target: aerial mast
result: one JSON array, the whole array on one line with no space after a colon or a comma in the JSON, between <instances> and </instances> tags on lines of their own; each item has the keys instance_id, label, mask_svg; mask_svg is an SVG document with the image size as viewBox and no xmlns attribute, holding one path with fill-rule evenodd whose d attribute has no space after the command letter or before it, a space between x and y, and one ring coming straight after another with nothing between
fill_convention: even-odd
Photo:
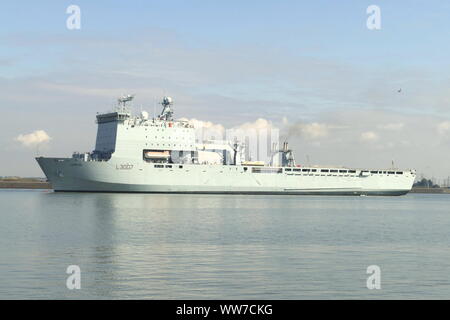
<instances>
[{"instance_id":1,"label":"aerial mast","mask_svg":"<svg viewBox=\"0 0 450 320\"><path fill-rule=\"evenodd\" d=\"M173 120L172 115L173 115L173 111L171 108L172 105L173 107L173 100L171 97L165 96L160 104L163 106L163 109L161 113L158 118L161 120L164 120L169 121Z\"/></svg>"}]
</instances>

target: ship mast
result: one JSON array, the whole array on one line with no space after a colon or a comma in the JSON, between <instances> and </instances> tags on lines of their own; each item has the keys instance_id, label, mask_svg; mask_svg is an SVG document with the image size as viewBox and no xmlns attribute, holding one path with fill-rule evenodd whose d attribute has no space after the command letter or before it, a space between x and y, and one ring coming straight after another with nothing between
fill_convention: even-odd
<instances>
[{"instance_id":1,"label":"ship mast","mask_svg":"<svg viewBox=\"0 0 450 320\"><path fill-rule=\"evenodd\" d=\"M284 167L293 167L295 166L295 162L294 155L292 149L289 149L287 140L285 141L282 148L277 150L276 148L276 144L273 145L273 147L274 151L272 155L271 164L273 164L273 157L278 154L280 153L281 155L281 166Z\"/></svg>"},{"instance_id":2,"label":"ship mast","mask_svg":"<svg viewBox=\"0 0 450 320\"><path fill-rule=\"evenodd\" d=\"M173 107L173 100L171 97L165 96L160 104L163 106L163 109L161 113L158 117L159 120L171 121L173 120L172 115L173 115L173 111L171 108L172 105Z\"/></svg>"}]
</instances>

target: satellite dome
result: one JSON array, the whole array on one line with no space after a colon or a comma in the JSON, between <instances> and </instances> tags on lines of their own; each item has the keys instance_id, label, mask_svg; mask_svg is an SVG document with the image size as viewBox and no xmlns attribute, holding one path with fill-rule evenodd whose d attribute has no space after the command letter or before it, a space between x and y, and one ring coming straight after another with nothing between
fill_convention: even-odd
<instances>
[{"instance_id":1,"label":"satellite dome","mask_svg":"<svg viewBox=\"0 0 450 320\"><path fill-rule=\"evenodd\" d=\"M141 111L141 118L145 120L147 120L149 116L148 112L144 111Z\"/></svg>"},{"instance_id":2,"label":"satellite dome","mask_svg":"<svg viewBox=\"0 0 450 320\"><path fill-rule=\"evenodd\" d=\"M172 104L173 100L171 97L165 96L163 99L163 103L166 104Z\"/></svg>"}]
</instances>

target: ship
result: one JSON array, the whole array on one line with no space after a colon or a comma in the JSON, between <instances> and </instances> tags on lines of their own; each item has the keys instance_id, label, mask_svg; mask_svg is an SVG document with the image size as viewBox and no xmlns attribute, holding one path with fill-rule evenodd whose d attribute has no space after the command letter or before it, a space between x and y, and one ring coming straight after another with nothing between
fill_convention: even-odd
<instances>
[{"instance_id":1,"label":"ship","mask_svg":"<svg viewBox=\"0 0 450 320\"><path fill-rule=\"evenodd\" d=\"M129 107L134 95L124 95L118 99L117 105L110 111L96 114L97 133L94 151L81 153L76 152L70 157L63 158L38 156L36 159L55 192L103 192L148 193L248 194L291 195L353 195L364 196L368 195L391 196L404 195L410 191L416 176L415 170L387 169L361 169L336 166L300 165L296 164L293 153L286 140L276 152L280 161L277 163L246 159L244 151L245 143L237 141L200 141L196 138L194 125L188 120L173 120L173 98L165 96L162 100L162 112L150 118L148 113L144 111L134 116Z\"/></svg>"}]
</instances>

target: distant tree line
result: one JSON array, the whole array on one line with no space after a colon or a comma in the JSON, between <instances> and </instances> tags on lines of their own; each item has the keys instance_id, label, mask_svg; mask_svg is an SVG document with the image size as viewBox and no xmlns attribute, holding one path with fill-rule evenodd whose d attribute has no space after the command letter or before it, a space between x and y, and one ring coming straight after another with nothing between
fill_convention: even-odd
<instances>
[{"instance_id":1,"label":"distant tree line","mask_svg":"<svg viewBox=\"0 0 450 320\"><path fill-rule=\"evenodd\" d=\"M431 188L440 188L440 186L436 184L434 184L432 180L424 178L422 178L422 179L414 183L413 187Z\"/></svg>"}]
</instances>

